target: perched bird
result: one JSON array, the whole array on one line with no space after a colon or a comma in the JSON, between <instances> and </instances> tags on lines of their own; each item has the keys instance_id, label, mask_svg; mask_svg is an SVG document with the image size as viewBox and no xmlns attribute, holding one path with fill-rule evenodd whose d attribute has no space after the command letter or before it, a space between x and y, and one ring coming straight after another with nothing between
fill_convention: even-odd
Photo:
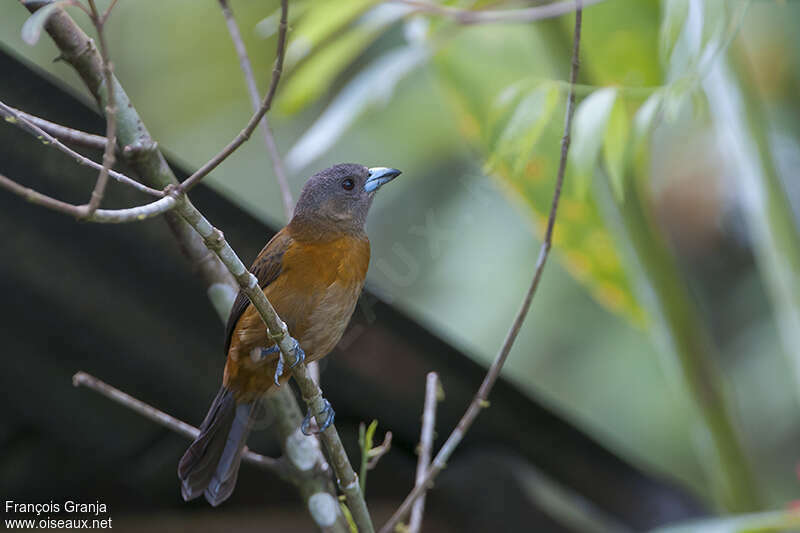
<instances>
[{"instance_id":1,"label":"perched bird","mask_svg":"<svg viewBox=\"0 0 800 533\"><path fill-rule=\"evenodd\" d=\"M353 312L364 283L370 256L370 245L364 227L367 214L377 189L400 174L399 170L384 167L370 168L355 164L339 164L313 175L305 184L290 222L271 239L258 255L251 268L265 294L298 343L296 352L298 360L315 361L327 355L340 340ZM227 356L222 385L200 428L200 433L181 459L178 468L183 498L188 501L203 494L214 507L227 499L234 489L243 450L250 429L253 406L260 396L289 380L289 373L284 374L279 351L254 307L244 293L240 292L233 306L227 325L225 349ZM321 430L332 423L334 414L328 403L327 419ZM311 415L309 411L302 427L306 434Z\"/></svg>"}]
</instances>

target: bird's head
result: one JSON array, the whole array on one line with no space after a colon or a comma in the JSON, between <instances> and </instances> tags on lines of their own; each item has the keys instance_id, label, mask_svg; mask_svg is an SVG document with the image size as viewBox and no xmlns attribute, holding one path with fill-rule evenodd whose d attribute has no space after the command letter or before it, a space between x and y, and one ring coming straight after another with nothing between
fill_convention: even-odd
<instances>
[{"instance_id":1,"label":"bird's head","mask_svg":"<svg viewBox=\"0 0 800 533\"><path fill-rule=\"evenodd\" d=\"M338 164L311 176L305 184L297 203L292 221L292 225L319 226L319 230L325 230L348 233L359 233L363 231L367 214L375 194L380 187L402 173L397 169L381 167L369 168L356 164Z\"/></svg>"}]
</instances>

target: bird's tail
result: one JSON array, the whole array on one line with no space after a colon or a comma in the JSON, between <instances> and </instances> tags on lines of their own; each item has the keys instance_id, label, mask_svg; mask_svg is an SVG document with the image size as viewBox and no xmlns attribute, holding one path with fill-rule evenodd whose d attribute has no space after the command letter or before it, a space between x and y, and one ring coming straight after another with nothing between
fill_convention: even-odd
<instances>
[{"instance_id":1,"label":"bird's tail","mask_svg":"<svg viewBox=\"0 0 800 533\"><path fill-rule=\"evenodd\" d=\"M178 476L181 481L182 496L186 501L199 497L202 493L212 506L217 506L230 496L235 486L244 446L251 427L251 418L252 404L237 404L232 391L223 386L215 398L200 428L200 433L182 457L178 466Z\"/></svg>"}]
</instances>

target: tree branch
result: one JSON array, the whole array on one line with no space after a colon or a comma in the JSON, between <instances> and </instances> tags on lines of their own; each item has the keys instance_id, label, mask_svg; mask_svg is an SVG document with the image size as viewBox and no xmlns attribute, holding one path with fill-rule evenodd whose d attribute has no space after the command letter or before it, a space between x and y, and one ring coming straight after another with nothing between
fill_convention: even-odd
<instances>
[{"instance_id":1,"label":"tree branch","mask_svg":"<svg viewBox=\"0 0 800 533\"><path fill-rule=\"evenodd\" d=\"M142 221L163 214L174 208L176 204L175 196L170 195L145 205L132 208L112 210L96 209L91 215L87 214L86 205L76 205L61 201L19 184L0 173L0 186L24 198L34 204L75 217L84 221L100 223L124 223Z\"/></svg>"},{"instance_id":2,"label":"tree branch","mask_svg":"<svg viewBox=\"0 0 800 533\"><path fill-rule=\"evenodd\" d=\"M255 80L251 64L237 24L229 5L228 0L219 0L220 5L243 72L254 113L259 111L261 98ZM294 204L285 169L266 115L264 115L260 122L264 137L265 143L281 193L284 211L287 220L291 219Z\"/></svg>"},{"instance_id":3,"label":"tree branch","mask_svg":"<svg viewBox=\"0 0 800 533\"><path fill-rule=\"evenodd\" d=\"M83 371L80 371L73 375L72 382L75 387L86 387L128 408L166 428L171 430L189 439L195 439L199 433L199 429L129 395L93 376ZM246 447L242 459L247 462L274 473L285 480L290 481L289 471L284 460L269 457L253 452Z\"/></svg>"},{"instance_id":4,"label":"tree branch","mask_svg":"<svg viewBox=\"0 0 800 533\"><path fill-rule=\"evenodd\" d=\"M56 148L74 159L79 163L98 170L103 170L101 165L66 146L50 133L46 129L54 129L58 130L62 128L61 132L67 131L69 135L73 136L77 133L83 135L90 135L46 121L11 107L0 101L0 116L3 116L8 123L15 125L35 136L45 144L51 144ZM163 191L148 187L129 177L110 169L109 176L120 182L135 188L140 191L153 196L160 197L164 195ZM106 138L98 136L92 136L92 143L99 139L103 146L92 146L96 148L106 147Z\"/></svg>"},{"instance_id":5,"label":"tree branch","mask_svg":"<svg viewBox=\"0 0 800 533\"><path fill-rule=\"evenodd\" d=\"M580 39L582 19L582 0L576 0L574 39L570 79L570 89L567 100L564 131L561 143L561 153L554 191L543 242L540 249L532 280L523 302L507 334L504 342L488 371L478 391L456 427L437 454L422 481L418 482L395 513L381 529L379 533L391 533L408 512L413 504L422 494L442 469L482 409L488 406L487 398L497 379L525 319L539 284L552 244L552 238L565 172L570 142L570 135L575 103L575 93L572 86L576 83L579 69Z\"/></svg>"},{"instance_id":6,"label":"tree branch","mask_svg":"<svg viewBox=\"0 0 800 533\"><path fill-rule=\"evenodd\" d=\"M429 13L450 18L462 25L503 23L508 24L518 24L553 18L599 3L605 0L574 0L570 2L553 2L546 5L518 9L496 10L471 10L443 5L425 0L391 0L392 2L412 6L417 13Z\"/></svg>"},{"instance_id":7,"label":"tree branch","mask_svg":"<svg viewBox=\"0 0 800 533\"><path fill-rule=\"evenodd\" d=\"M178 181L142 121L127 95L115 78L114 96L118 113L117 121L119 125L118 140L126 160L140 177L150 185L162 189L170 185L177 185ZM98 103L100 110L105 108L106 92L102 90L104 77L102 71L101 58L93 42L63 9L56 9L48 19L45 28L59 50L64 61L72 65ZM232 276L215 255L206 248L198 234L173 210L164 215L184 254L208 288L207 292L218 312L224 312L226 317L235 296L235 288L219 291L215 289L236 286ZM33 13L42 4L20 0L22 4ZM223 309L225 299L225 290L234 292L227 307Z\"/></svg>"},{"instance_id":8,"label":"tree branch","mask_svg":"<svg viewBox=\"0 0 800 533\"><path fill-rule=\"evenodd\" d=\"M105 14L101 16L96 7L95 0L88 0L91 12L91 19L96 29L100 46L101 63L107 95L107 103L105 108L106 124L106 143L103 156L103 163L93 191L87 206L87 215L91 216L98 208L103 198L108 180L109 171L115 162L116 140L116 111L114 95L113 66L109 59L107 43L104 32L104 21L110 14L115 2L110 4Z\"/></svg>"},{"instance_id":9,"label":"tree branch","mask_svg":"<svg viewBox=\"0 0 800 533\"><path fill-rule=\"evenodd\" d=\"M425 475L430 463L434 437L434 431L436 415L436 409L439 381L438 375L434 372L427 373L421 432L419 448L419 454L416 475L416 485L420 484L424 481ZM409 524L407 529L408 533L420 533L425 503L425 488L423 485L423 491L414 503L411 513Z\"/></svg>"},{"instance_id":10,"label":"tree branch","mask_svg":"<svg viewBox=\"0 0 800 533\"><path fill-rule=\"evenodd\" d=\"M253 115L244 129L220 152L181 183L181 191L188 192L204 177L221 163L245 142L247 141L261 120L270 109L282 71L284 58L287 27L288 0L281 0L281 15L277 40L276 60L272 75L271 83L267 93L257 112Z\"/></svg>"},{"instance_id":11,"label":"tree branch","mask_svg":"<svg viewBox=\"0 0 800 533\"><path fill-rule=\"evenodd\" d=\"M106 137L89 133L55 123L10 106L5 106L14 112L16 117L21 117L34 124L57 139L67 143L79 145L91 149L103 150L106 145ZM9 123L13 121L8 118L15 118L11 115L3 114ZM160 191L153 190L155 194L160 194ZM146 187L137 182L133 182L142 187Z\"/></svg>"}]
</instances>

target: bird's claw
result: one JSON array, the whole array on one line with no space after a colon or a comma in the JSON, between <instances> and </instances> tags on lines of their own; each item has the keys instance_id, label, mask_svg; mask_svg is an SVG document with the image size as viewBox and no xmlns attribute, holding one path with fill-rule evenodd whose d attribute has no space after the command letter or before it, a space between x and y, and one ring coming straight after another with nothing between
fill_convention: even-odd
<instances>
[{"instance_id":1,"label":"bird's claw","mask_svg":"<svg viewBox=\"0 0 800 533\"><path fill-rule=\"evenodd\" d=\"M272 345L271 347L267 348L263 348L262 347L260 356L262 360L263 359L270 355L273 355L280 352L279 347L276 345Z\"/></svg>"},{"instance_id":2,"label":"bird's claw","mask_svg":"<svg viewBox=\"0 0 800 533\"><path fill-rule=\"evenodd\" d=\"M284 364L282 356L280 356L277 363L276 369L274 375L274 382L276 386L280 386L279 378L282 376L284 368Z\"/></svg>"},{"instance_id":3,"label":"bird's claw","mask_svg":"<svg viewBox=\"0 0 800 533\"><path fill-rule=\"evenodd\" d=\"M306 355L300 346L297 340L295 338L294 343L293 352L296 360L291 364L290 369L294 367L305 360ZM280 386L279 378L283 375L284 369L284 361L281 353L279 357L274 376L274 382L276 386ZM262 357L263 357L269 354L273 354L281 351L277 345L273 345L271 348L262 349Z\"/></svg>"},{"instance_id":4,"label":"bird's claw","mask_svg":"<svg viewBox=\"0 0 800 533\"><path fill-rule=\"evenodd\" d=\"M299 364L304 362L306 355L300 346L297 340L295 338L294 343L294 349L295 361L291 364L290 368L293 368Z\"/></svg>"},{"instance_id":5,"label":"bird's claw","mask_svg":"<svg viewBox=\"0 0 800 533\"><path fill-rule=\"evenodd\" d=\"M326 416L325 420L317 430L312 432L310 426L313 416L310 407L301 424L301 430L304 435L309 436L315 433L320 433L324 431L334 422L335 412L328 400L324 399L324 407L320 414L324 414Z\"/></svg>"}]
</instances>

